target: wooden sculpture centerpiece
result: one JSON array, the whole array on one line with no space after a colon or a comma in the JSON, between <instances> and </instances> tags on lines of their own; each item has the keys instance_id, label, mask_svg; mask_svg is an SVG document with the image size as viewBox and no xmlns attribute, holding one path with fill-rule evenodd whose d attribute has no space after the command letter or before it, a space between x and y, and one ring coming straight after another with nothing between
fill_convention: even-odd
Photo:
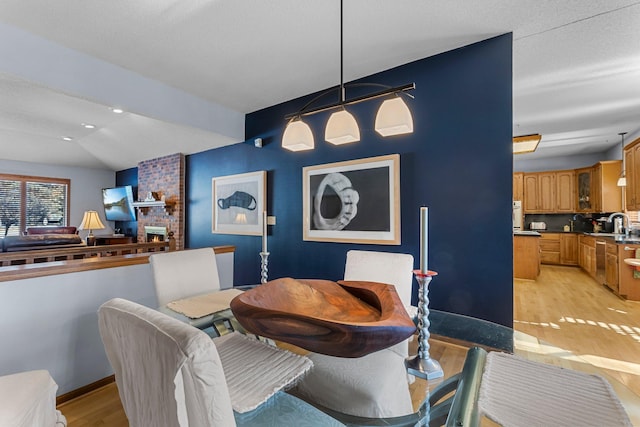
<instances>
[{"instance_id":1,"label":"wooden sculpture centerpiece","mask_svg":"<svg viewBox=\"0 0 640 427\"><path fill-rule=\"evenodd\" d=\"M329 280L281 278L267 282L236 297L230 302L231 309L239 323L249 332L291 344L318 353L340 357L360 357L403 341L416 331L416 327L408 315L393 285L361 281L343 281L333 282Z\"/></svg>"}]
</instances>

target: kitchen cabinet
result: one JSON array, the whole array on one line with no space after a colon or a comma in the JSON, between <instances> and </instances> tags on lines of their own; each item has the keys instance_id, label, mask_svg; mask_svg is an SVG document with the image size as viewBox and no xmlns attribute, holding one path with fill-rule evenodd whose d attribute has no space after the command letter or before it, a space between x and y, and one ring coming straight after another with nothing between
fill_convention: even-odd
<instances>
[{"instance_id":1,"label":"kitchen cabinet","mask_svg":"<svg viewBox=\"0 0 640 427\"><path fill-rule=\"evenodd\" d=\"M566 171L557 171L555 175L556 189L556 207L555 212L559 212L571 213L575 212L575 171L571 170Z\"/></svg>"},{"instance_id":2,"label":"kitchen cabinet","mask_svg":"<svg viewBox=\"0 0 640 427\"><path fill-rule=\"evenodd\" d=\"M590 167L576 170L577 201L576 212L591 212L592 208L591 199L592 171L594 170Z\"/></svg>"},{"instance_id":3,"label":"kitchen cabinet","mask_svg":"<svg viewBox=\"0 0 640 427\"><path fill-rule=\"evenodd\" d=\"M626 194L626 206L627 210L636 211L640 210L640 137L624 148L625 168L625 172L627 179L627 185L624 190Z\"/></svg>"},{"instance_id":4,"label":"kitchen cabinet","mask_svg":"<svg viewBox=\"0 0 640 427\"><path fill-rule=\"evenodd\" d=\"M556 172L540 172L538 173L524 173L524 205L523 209L525 213L536 213L555 212L556 208Z\"/></svg>"},{"instance_id":5,"label":"kitchen cabinet","mask_svg":"<svg viewBox=\"0 0 640 427\"><path fill-rule=\"evenodd\" d=\"M524 173L520 172L513 173L513 196L512 200L518 200L522 201L524 196Z\"/></svg>"},{"instance_id":6,"label":"kitchen cabinet","mask_svg":"<svg viewBox=\"0 0 640 427\"><path fill-rule=\"evenodd\" d=\"M514 249L513 264L514 278L522 279L535 280L538 276L540 272L540 250L539 243L540 237L535 235L514 235L513 245Z\"/></svg>"},{"instance_id":7,"label":"kitchen cabinet","mask_svg":"<svg viewBox=\"0 0 640 427\"><path fill-rule=\"evenodd\" d=\"M578 265L578 234L567 233L565 234L560 234L560 264L565 265Z\"/></svg>"},{"instance_id":8,"label":"kitchen cabinet","mask_svg":"<svg viewBox=\"0 0 640 427\"><path fill-rule=\"evenodd\" d=\"M579 264L581 268L594 279L596 278L596 257L595 240L592 236L579 235Z\"/></svg>"},{"instance_id":9,"label":"kitchen cabinet","mask_svg":"<svg viewBox=\"0 0 640 427\"><path fill-rule=\"evenodd\" d=\"M578 235L571 233L542 233L540 241L540 255L541 263L545 264L566 265L578 265Z\"/></svg>"},{"instance_id":10,"label":"kitchen cabinet","mask_svg":"<svg viewBox=\"0 0 640 427\"><path fill-rule=\"evenodd\" d=\"M640 301L640 278L635 278L633 273L634 269L628 264L624 263L624 259L629 258L636 258L636 250L640 249L640 245L636 244L632 245L626 244L617 244L618 252L618 287L617 294L624 298L635 301Z\"/></svg>"},{"instance_id":11,"label":"kitchen cabinet","mask_svg":"<svg viewBox=\"0 0 640 427\"><path fill-rule=\"evenodd\" d=\"M542 233L540 240L540 258L542 264L560 264L560 233Z\"/></svg>"},{"instance_id":12,"label":"kitchen cabinet","mask_svg":"<svg viewBox=\"0 0 640 427\"><path fill-rule=\"evenodd\" d=\"M620 175L622 168L622 162L617 160L612 161L602 161L598 163L593 167L592 180L592 195L591 199L594 212L617 212L622 210L622 188L617 186L617 181Z\"/></svg>"},{"instance_id":13,"label":"kitchen cabinet","mask_svg":"<svg viewBox=\"0 0 640 427\"><path fill-rule=\"evenodd\" d=\"M525 214L539 213L610 212L622 211L622 190L616 185L621 171L622 162L618 160L613 161L602 161L590 167L571 170L550 171L529 173L523 173L522 179L523 203L523 210ZM514 201L519 187L521 178L514 173L513 183ZM640 210L640 171L636 174L638 178L638 210ZM638 144L637 160L640 169L640 144Z\"/></svg>"},{"instance_id":14,"label":"kitchen cabinet","mask_svg":"<svg viewBox=\"0 0 640 427\"><path fill-rule=\"evenodd\" d=\"M618 294L618 277L619 273L618 258L618 246L615 242L611 242L607 241L606 244L605 272L605 285Z\"/></svg>"}]
</instances>

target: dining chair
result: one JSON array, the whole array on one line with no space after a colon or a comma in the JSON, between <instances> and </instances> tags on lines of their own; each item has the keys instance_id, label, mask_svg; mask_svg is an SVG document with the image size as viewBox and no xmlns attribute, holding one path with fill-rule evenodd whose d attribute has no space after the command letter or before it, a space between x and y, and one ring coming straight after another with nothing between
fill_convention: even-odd
<instances>
[{"instance_id":1,"label":"dining chair","mask_svg":"<svg viewBox=\"0 0 640 427\"><path fill-rule=\"evenodd\" d=\"M149 256L149 262L152 268L153 280L159 306L163 306L172 301L189 297L208 293L220 290L220 282L215 253L212 247L192 249L166 252L159 252Z\"/></svg>"},{"instance_id":2,"label":"dining chair","mask_svg":"<svg viewBox=\"0 0 640 427\"><path fill-rule=\"evenodd\" d=\"M165 306L170 302L213 292L220 290L220 282L215 253L212 247L155 253L148 258L153 274L153 280L159 307ZM199 322L198 327L205 330L212 336L220 336L222 330L234 330L230 320L221 320L225 329L221 329L215 322Z\"/></svg>"},{"instance_id":3,"label":"dining chair","mask_svg":"<svg viewBox=\"0 0 640 427\"><path fill-rule=\"evenodd\" d=\"M56 397L57 385L47 370L33 370L8 375L0 376L0 426L23 427L61 427L67 425L66 419L56 407Z\"/></svg>"},{"instance_id":4,"label":"dining chair","mask_svg":"<svg viewBox=\"0 0 640 427\"><path fill-rule=\"evenodd\" d=\"M157 311L127 300L115 298L101 305L98 312L100 334L110 363L114 371L118 392L131 427L154 427L258 426L343 426L339 422L307 403L283 391L294 383L311 368L310 360L235 332L216 338L209 337L203 331Z\"/></svg>"},{"instance_id":5,"label":"dining chair","mask_svg":"<svg viewBox=\"0 0 640 427\"><path fill-rule=\"evenodd\" d=\"M303 397L317 402L333 410L361 417L395 417L407 415L413 412L409 383L415 379L406 372L405 359L408 355L409 339L395 345L359 358L342 358L313 353L308 355L314 365L311 371L296 387L296 393ZM349 250L346 257L344 280L353 280L380 282L394 285L397 293L406 308L410 309L413 275L413 255L371 251Z\"/></svg>"}]
</instances>

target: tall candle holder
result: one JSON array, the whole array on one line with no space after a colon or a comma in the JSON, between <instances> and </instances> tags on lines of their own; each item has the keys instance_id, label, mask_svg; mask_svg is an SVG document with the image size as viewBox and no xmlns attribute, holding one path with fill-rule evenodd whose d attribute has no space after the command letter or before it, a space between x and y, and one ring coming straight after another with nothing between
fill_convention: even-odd
<instances>
[{"instance_id":1,"label":"tall candle holder","mask_svg":"<svg viewBox=\"0 0 640 427\"><path fill-rule=\"evenodd\" d=\"M260 252L261 262L261 283L266 283L268 280L268 258L270 254L269 252Z\"/></svg>"},{"instance_id":2,"label":"tall candle holder","mask_svg":"<svg viewBox=\"0 0 640 427\"><path fill-rule=\"evenodd\" d=\"M443 377L444 373L438 361L430 358L429 352L430 346L428 341L430 336L429 328L430 322L428 318L429 310L428 286L434 276L439 273L431 271L424 273L420 270L414 270L414 276L419 284L418 299L418 312L417 316L418 322L418 348L417 355L409 357L405 361L405 365L409 374L414 375L429 380Z\"/></svg>"}]
</instances>

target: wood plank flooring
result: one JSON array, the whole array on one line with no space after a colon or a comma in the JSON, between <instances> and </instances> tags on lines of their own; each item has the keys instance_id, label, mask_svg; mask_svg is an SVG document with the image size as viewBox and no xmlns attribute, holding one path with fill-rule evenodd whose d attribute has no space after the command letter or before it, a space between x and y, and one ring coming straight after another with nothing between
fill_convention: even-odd
<instances>
[{"instance_id":1,"label":"wood plank flooring","mask_svg":"<svg viewBox=\"0 0 640 427\"><path fill-rule=\"evenodd\" d=\"M537 281L514 280L514 307L515 353L530 359L574 369L602 374L611 381L616 392L623 402L634 424L640 426L640 324L640 303L624 301L594 281L579 268L544 265ZM95 391L60 405L59 408L67 418L70 427L101 426L124 427L128 426L118 395L116 385L110 384ZM461 370L467 349L462 346L432 339L430 353L434 359L439 360L447 376ZM424 383L416 382L411 389L415 404L425 392ZM435 386L435 381L429 387Z\"/></svg>"}]
</instances>

